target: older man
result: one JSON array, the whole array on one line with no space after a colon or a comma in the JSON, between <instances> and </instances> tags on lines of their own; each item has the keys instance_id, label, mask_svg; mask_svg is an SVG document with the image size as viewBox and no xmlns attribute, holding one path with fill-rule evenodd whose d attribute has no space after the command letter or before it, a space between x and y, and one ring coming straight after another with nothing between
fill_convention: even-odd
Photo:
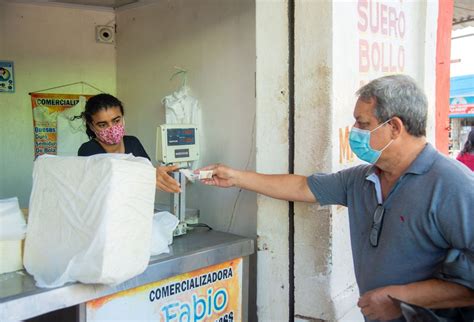
<instances>
[{"instance_id":1,"label":"older man","mask_svg":"<svg viewBox=\"0 0 474 322\"><path fill-rule=\"evenodd\" d=\"M336 204L348 207L355 274L361 295L358 304L367 320L387 320L404 321L398 308L388 295L419 306L439 309L464 307L465 312L469 312L468 307L474 305L474 175L467 168L437 152L426 140L427 102L424 94L410 77L399 75L378 78L359 89L354 112L355 123L349 137L350 146L355 154L369 164L360 165L331 174L315 174L308 177L296 175L269 175L240 171L221 165L205 167L213 170L213 178L202 182L221 187L237 186L278 199L309 202L318 202L322 205Z\"/></svg>"}]
</instances>

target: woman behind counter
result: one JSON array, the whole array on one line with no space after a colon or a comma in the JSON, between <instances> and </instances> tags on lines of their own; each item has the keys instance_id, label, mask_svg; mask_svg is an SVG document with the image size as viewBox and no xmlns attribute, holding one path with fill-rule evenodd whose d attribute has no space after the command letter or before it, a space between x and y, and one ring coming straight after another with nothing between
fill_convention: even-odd
<instances>
[{"instance_id":1,"label":"woman behind counter","mask_svg":"<svg viewBox=\"0 0 474 322\"><path fill-rule=\"evenodd\" d=\"M124 111L123 104L115 97L109 94L99 94L88 99L83 113L83 117L86 124L86 132L90 140L86 143L82 144L78 151L78 156L89 156L102 153L130 153L137 157L150 158L137 137L125 135L124 122ZM180 191L179 184L167 173L177 170L178 166L158 166L156 172L157 188L163 191L172 193Z\"/></svg>"}]
</instances>

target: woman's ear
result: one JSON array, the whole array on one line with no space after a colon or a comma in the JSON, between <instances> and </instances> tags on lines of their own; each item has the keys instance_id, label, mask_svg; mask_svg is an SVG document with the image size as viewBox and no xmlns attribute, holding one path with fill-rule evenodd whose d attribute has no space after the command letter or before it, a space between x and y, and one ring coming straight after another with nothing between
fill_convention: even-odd
<instances>
[{"instance_id":1,"label":"woman's ear","mask_svg":"<svg viewBox=\"0 0 474 322\"><path fill-rule=\"evenodd\" d=\"M95 129L92 124L93 123L86 122L86 125L89 130L95 133L96 133Z\"/></svg>"},{"instance_id":2,"label":"woman's ear","mask_svg":"<svg viewBox=\"0 0 474 322\"><path fill-rule=\"evenodd\" d=\"M405 127L402 120L399 117L395 116L389 121L389 123L391 127L391 138L394 139L398 138L405 129Z\"/></svg>"}]
</instances>

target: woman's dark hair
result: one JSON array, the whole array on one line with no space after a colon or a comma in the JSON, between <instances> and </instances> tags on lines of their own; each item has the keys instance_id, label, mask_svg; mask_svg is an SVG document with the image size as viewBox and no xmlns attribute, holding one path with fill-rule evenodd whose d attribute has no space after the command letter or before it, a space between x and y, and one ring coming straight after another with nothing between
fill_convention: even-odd
<instances>
[{"instance_id":1,"label":"woman's dark hair","mask_svg":"<svg viewBox=\"0 0 474 322\"><path fill-rule=\"evenodd\" d=\"M470 153L474 152L474 127L470 132L464 146L463 150L461 151L461 155L463 155L466 153Z\"/></svg>"},{"instance_id":2,"label":"woman's dark hair","mask_svg":"<svg viewBox=\"0 0 474 322\"><path fill-rule=\"evenodd\" d=\"M92 116L96 113L101 110L115 107L119 107L121 111L122 115L124 115L124 110L122 102L115 97L109 94L99 94L92 97L88 99L85 105L85 111L81 114L86 123L86 132L89 138L91 139L96 137L95 133L94 133L90 127L90 124L92 124Z\"/></svg>"}]
</instances>

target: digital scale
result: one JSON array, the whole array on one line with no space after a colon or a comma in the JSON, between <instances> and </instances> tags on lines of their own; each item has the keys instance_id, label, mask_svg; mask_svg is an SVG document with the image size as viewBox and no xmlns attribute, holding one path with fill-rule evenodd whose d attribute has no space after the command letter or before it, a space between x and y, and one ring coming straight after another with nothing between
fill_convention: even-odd
<instances>
[{"instance_id":1,"label":"digital scale","mask_svg":"<svg viewBox=\"0 0 474 322\"><path fill-rule=\"evenodd\" d=\"M192 124L163 124L157 128L156 151L156 157L157 161L167 164L174 164L178 165L180 169L186 169L190 168L190 162L199 160L199 136L197 126ZM174 214L180 221L174 232L174 236L178 236L186 234L188 228L186 220L186 177L180 170L172 173L175 180L180 184L181 192L171 194L170 201L170 212Z\"/></svg>"}]
</instances>

